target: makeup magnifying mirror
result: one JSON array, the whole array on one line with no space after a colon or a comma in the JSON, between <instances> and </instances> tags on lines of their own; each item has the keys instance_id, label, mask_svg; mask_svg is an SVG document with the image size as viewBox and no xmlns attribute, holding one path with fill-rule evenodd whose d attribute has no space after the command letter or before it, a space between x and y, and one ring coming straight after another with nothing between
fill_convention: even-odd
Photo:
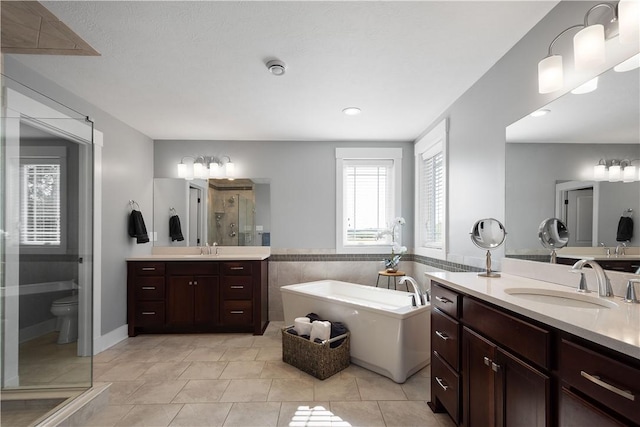
<instances>
[{"instance_id":1,"label":"makeup magnifying mirror","mask_svg":"<svg viewBox=\"0 0 640 427\"><path fill-rule=\"evenodd\" d=\"M500 274L492 271L491 268L491 255L490 250L498 247L503 244L506 237L506 230L501 222L492 218L486 218L477 221L474 225L470 234L472 242L478 247L486 250L486 272L480 273L477 276L484 277L500 277Z\"/></svg>"},{"instance_id":2,"label":"makeup magnifying mirror","mask_svg":"<svg viewBox=\"0 0 640 427\"><path fill-rule=\"evenodd\" d=\"M557 218L548 218L543 220L539 227L538 233L538 237L543 247L551 250L550 263L556 263L557 257L556 250L565 247L569 241L569 232L563 222Z\"/></svg>"}]
</instances>

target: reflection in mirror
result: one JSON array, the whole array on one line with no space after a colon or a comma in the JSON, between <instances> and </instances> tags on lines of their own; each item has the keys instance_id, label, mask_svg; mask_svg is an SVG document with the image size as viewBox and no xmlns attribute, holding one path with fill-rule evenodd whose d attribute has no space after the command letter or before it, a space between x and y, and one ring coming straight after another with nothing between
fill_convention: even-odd
<instances>
[{"instance_id":1,"label":"reflection in mirror","mask_svg":"<svg viewBox=\"0 0 640 427\"><path fill-rule=\"evenodd\" d=\"M557 218L549 218L542 221L538 230L538 237L543 247L551 250L550 263L556 263L557 257L556 249L564 248L569 243L569 233L564 223Z\"/></svg>"},{"instance_id":2,"label":"reflection in mirror","mask_svg":"<svg viewBox=\"0 0 640 427\"><path fill-rule=\"evenodd\" d=\"M491 270L491 258L490 249L494 249L502 245L506 237L506 231L500 221L492 218L488 218L479 220L475 223L470 234L472 242L478 247L482 249L486 249L486 272L477 274L478 276L485 277L500 277L500 274L496 273Z\"/></svg>"},{"instance_id":3,"label":"reflection in mirror","mask_svg":"<svg viewBox=\"0 0 640 427\"><path fill-rule=\"evenodd\" d=\"M154 215L153 222L155 237L154 246L200 246L217 244L223 246L270 246L270 185L267 179L237 179L233 180L217 179L187 181L183 179L163 178L155 178L154 183ZM181 230L184 240L172 240L170 221L171 216L178 216L181 226Z\"/></svg>"},{"instance_id":4,"label":"reflection in mirror","mask_svg":"<svg viewBox=\"0 0 640 427\"><path fill-rule=\"evenodd\" d=\"M570 239L565 251L575 246L588 246L593 248L602 242L607 247L616 247L616 230L619 219L625 209L640 206L640 182L611 182L594 180L594 167L600 160L623 159L640 159L640 69L624 72L608 71L600 76L598 88L594 92L578 95L568 93L543 107L550 113L538 118L527 116L506 128L505 203L505 221L510 227L509 239L505 246L505 256L548 262L548 251L542 248L537 238L537 228L542 219L553 217L562 220L570 233ZM592 227L586 222L578 220L587 218L589 199L592 204ZM640 246L640 237L634 237L629 246ZM593 195L585 194L593 186ZM588 190L579 194L580 187ZM565 208L572 209L568 214Z\"/></svg>"}]
</instances>

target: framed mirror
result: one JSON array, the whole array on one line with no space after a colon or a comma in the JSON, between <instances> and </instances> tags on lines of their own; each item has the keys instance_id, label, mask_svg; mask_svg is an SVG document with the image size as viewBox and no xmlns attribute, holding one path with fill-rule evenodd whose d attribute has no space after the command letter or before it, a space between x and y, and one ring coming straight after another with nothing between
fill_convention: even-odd
<instances>
[{"instance_id":1,"label":"framed mirror","mask_svg":"<svg viewBox=\"0 0 640 427\"><path fill-rule=\"evenodd\" d=\"M505 256L548 262L548 250L542 247L538 239L538 227L545 218L558 218L565 224L571 237L567 247L582 246L596 247L601 242L608 247L616 247L616 231L619 219L627 209L640 207L640 181L626 182L594 181L594 167L600 160L625 159L640 159L640 69L617 73L613 68L599 77L596 91L579 95L568 93L543 107L548 113L540 117L527 116L506 128L505 223L509 225L509 239L505 246ZM567 203L580 203L582 216L578 219L573 211L568 213ZM640 246L639 231L627 245ZM640 167L640 162L636 160L632 164ZM580 188L588 191L579 194Z\"/></svg>"},{"instance_id":2,"label":"framed mirror","mask_svg":"<svg viewBox=\"0 0 640 427\"><path fill-rule=\"evenodd\" d=\"M223 246L270 246L271 230L270 183L268 179L242 179L228 180L224 179L192 180L169 178L154 178L154 215L153 220L154 246L200 246L217 244ZM181 229L179 234L175 231L175 221L170 228L171 217L178 218ZM184 240L175 239L180 233Z\"/></svg>"}]
</instances>

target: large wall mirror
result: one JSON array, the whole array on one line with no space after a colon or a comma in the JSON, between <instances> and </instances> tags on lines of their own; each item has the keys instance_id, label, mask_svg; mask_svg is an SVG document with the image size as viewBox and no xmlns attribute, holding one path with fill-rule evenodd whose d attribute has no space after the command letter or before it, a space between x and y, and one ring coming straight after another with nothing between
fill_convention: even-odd
<instances>
[{"instance_id":1,"label":"large wall mirror","mask_svg":"<svg viewBox=\"0 0 640 427\"><path fill-rule=\"evenodd\" d=\"M640 69L617 73L612 69L599 76L597 90L583 94L568 93L545 106L546 115L537 117L527 116L506 128L506 177L505 224L509 227L510 233L505 252L507 256L520 256L549 261L546 251L537 240L537 229L543 219L558 216L566 223L571 235L569 246L595 246L601 242L615 248L618 222L628 209L633 209L636 229L629 246L640 246L640 181L624 182L594 181L593 170L599 160L625 159L634 160L633 165L639 166L640 152ZM566 199L575 209L563 207Z\"/></svg>"},{"instance_id":2,"label":"large wall mirror","mask_svg":"<svg viewBox=\"0 0 640 427\"><path fill-rule=\"evenodd\" d=\"M217 244L223 246L270 246L271 231L270 184L268 179L242 179L228 180L224 179L190 180L167 178L155 178L154 183L154 215L153 220L154 246L201 246ZM177 217L181 228L177 231L175 219L171 222L171 217Z\"/></svg>"}]
</instances>

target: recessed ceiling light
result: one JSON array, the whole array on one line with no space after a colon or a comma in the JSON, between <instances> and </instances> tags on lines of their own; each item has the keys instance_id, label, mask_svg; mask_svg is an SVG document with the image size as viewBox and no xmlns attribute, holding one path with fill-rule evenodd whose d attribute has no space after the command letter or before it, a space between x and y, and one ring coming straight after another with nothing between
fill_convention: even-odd
<instances>
[{"instance_id":1,"label":"recessed ceiling light","mask_svg":"<svg viewBox=\"0 0 640 427\"><path fill-rule=\"evenodd\" d=\"M632 70L640 67L640 53L632 57L615 66L613 71L620 72L624 72Z\"/></svg>"},{"instance_id":2,"label":"recessed ceiling light","mask_svg":"<svg viewBox=\"0 0 640 427\"><path fill-rule=\"evenodd\" d=\"M345 108L341 111L346 115L357 115L361 113L361 109L357 107L348 107L346 108Z\"/></svg>"},{"instance_id":3,"label":"recessed ceiling light","mask_svg":"<svg viewBox=\"0 0 640 427\"><path fill-rule=\"evenodd\" d=\"M597 89L598 85L598 77L595 77L595 78L591 80L572 90L571 91L572 94L584 94L589 93Z\"/></svg>"},{"instance_id":4,"label":"recessed ceiling light","mask_svg":"<svg viewBox=\"0 0 640 427\"><path fill-rule=\"evenodd\" d=\"M286 71L286 64L283 62L279 60L271 60L266 63L266 65L268 69L273 75L278 76L284 75Z\"/></svg>"},{"instance_id":5,"label":"recessed ceiling light","mask_svg":"<svg viewBox=\"0 0 640 427\"><path fill-rule=\"evenodd\" d=\"M540 109L530 114L530 116L535 117L540 117L545 115L549 113L551 111L547 109Z\"/></svg>"}]
</instances>

